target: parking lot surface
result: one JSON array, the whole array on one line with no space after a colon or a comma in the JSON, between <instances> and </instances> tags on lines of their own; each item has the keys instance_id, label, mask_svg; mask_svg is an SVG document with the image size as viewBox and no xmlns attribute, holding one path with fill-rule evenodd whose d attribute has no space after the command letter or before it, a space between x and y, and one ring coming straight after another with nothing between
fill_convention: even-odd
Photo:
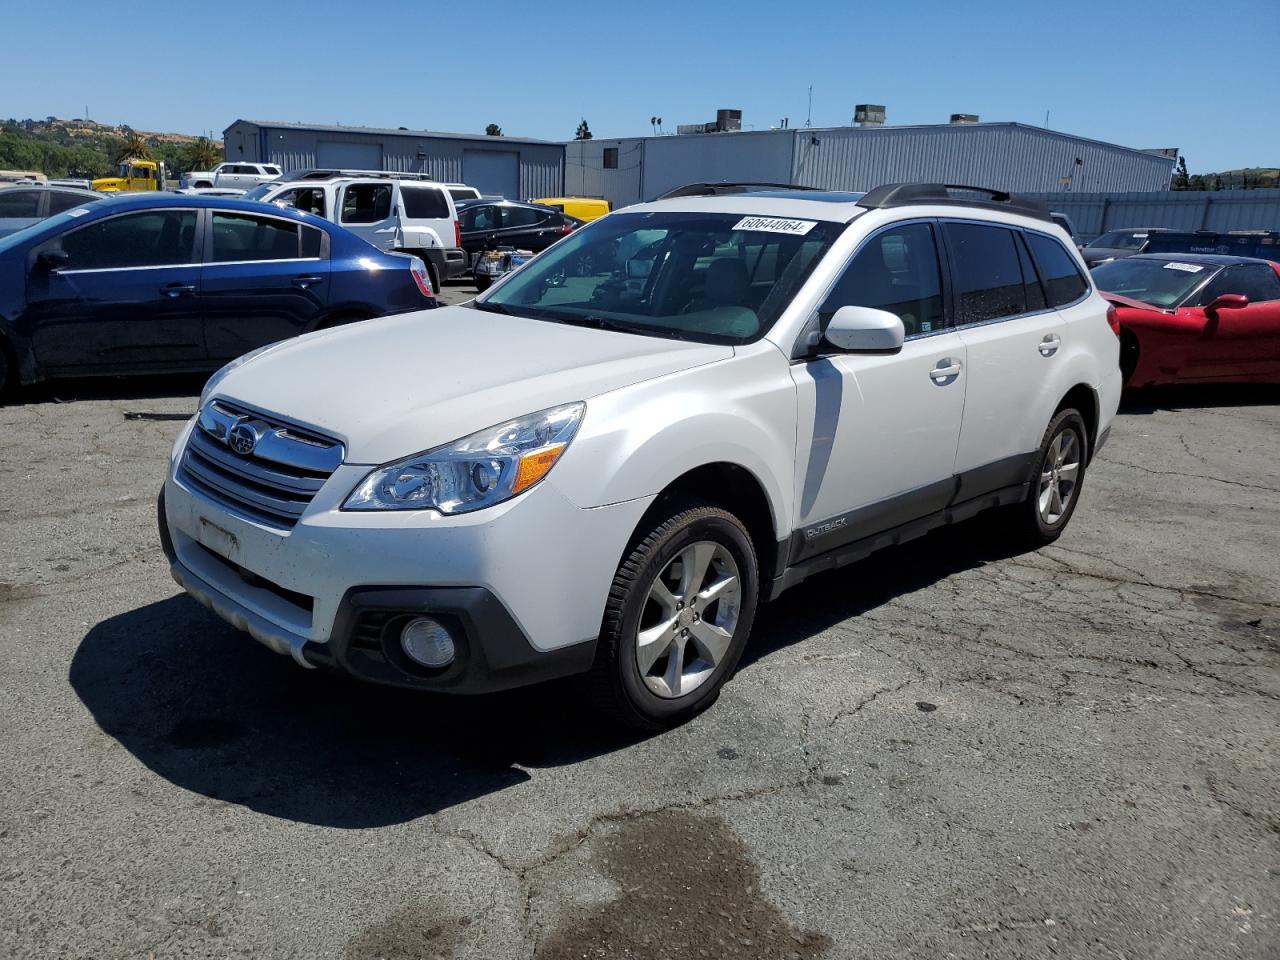
<instances>
[{"instance_id":1,"label":"parking lot surface","mask_svg":"<svg viewBox=\"0 0 1280 960\"><path fill-rule=\"evenodd\" d=\"M673 732L639 738L603 730L568 682L482 699L439 698L363 686L299 667L240 634L176 591L156 541L154 500L179 419L193 412L199 381L46 386L0 411L0 730L0 955L16 957L674 958L901 957L1276 957L1280 880L1280 564L1280 409L1275 391L1190 391L1129 401L1086 482L1079 510L1060 544L1032 554L1009 554L978 520L808 582L766 608L740 671L711 710Z\"/></svg>"}]
</instances>

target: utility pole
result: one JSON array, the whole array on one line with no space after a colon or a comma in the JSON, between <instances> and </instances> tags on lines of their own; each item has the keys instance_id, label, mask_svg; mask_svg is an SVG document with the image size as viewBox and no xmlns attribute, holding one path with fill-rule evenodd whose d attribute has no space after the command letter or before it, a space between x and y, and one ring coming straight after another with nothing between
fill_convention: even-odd
<instances>
[{"instance_id":1,"label":"utility pole","mask_svg":"<svg viewBox=\"0 0 1280 960\"><path fill-rule=\"evenodd\" d=\"M811 127L812 103L812 94L813 88L811 84L808 88L808 109L805 127Z\"/></svg>"},{"instance_id":2,"label":"utility pole","mask_svg":"<svg viewBox=\"0 0 1280 960\"><path fill-rule=\"evenodd\" d=\"M1046 110L1044 125L1046 129L1049 127L1050 110Z\"/></svg>"}]
</instances>

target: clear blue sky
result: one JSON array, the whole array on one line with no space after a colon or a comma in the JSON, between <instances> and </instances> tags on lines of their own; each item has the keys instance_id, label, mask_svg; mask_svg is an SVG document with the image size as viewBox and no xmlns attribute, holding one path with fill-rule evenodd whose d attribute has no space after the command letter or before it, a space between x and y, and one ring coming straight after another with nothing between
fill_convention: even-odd
<instances>
[{"instance_id":1,"label":"clear blue sky","mask_svg":"<svg viewBox=\"0 0 1280 960\"><path fill-rule=\"evenodd\" d=\"M1228 3L1139 0L884 2L667 0L571 2L280 2L265 4L219 0L132 4L72 0L52 8L36 3L6 3L2 23L8 41L0 66L0 117L80 116L152 130L220 133L236 117L480 132L496 121L507 134L566 140L585 116L597 137L648 134L650 115L661 115L667 126L713 119L716 107L742 108L745 128L764 129L786 116L794 127L805 123L810 84L814 126L848 124L856 102L886 103L891 124L945 122L951 112L979 113L983 120L1044 124L1058 130L1136 147L1181 147L1193 172L1250 166L1280 166L1280 114L1270 80L1280 48L1280 0L1234 0Z\"/></svg>"}]
</instances>

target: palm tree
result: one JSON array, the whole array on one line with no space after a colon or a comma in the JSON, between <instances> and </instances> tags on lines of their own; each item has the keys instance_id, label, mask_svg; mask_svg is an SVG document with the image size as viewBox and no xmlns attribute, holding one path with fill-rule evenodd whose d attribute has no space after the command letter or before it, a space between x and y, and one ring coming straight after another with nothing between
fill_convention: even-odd
<instances>
[{"instance_id":1,"label":"palm tree","mask_svg":"<svg viewBox=\"0 0 1280 960\"><path fill-rule=\"evenodd\" d=\"M221 160L221 155L217 146L208 138L204 136L200 136L188 146L184 158L185 164L188 170L209 170Z\"/></svg>"},{"instance_id":2,"label":"palm tree","mask_svg":"<svg viewBox=\"0 0 1280 960\"><path fill-rule=\"evenodd\" d=\"M126 128L126 137L121 147L117 152L114 160L117 164L130 159L152 159L152 151L146 140L136 131Z\"/></svg>"}]
</instances>

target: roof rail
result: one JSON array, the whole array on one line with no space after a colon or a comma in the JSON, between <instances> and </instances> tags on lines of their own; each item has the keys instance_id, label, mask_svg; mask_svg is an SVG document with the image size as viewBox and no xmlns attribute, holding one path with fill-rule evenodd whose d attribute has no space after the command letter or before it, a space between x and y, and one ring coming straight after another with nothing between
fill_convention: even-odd
<instances>
[{"instance_id":1,"label":"roof rail","mask_svg":"<svg viewBox=\"0 0 1280 960\"><path fill-rule=\"evenodd\" d=\"M859 206L870 209L880 209L911 205L951 205L995 209L1045 220L1051 220L1049 208L1042 203L999 190L959 184L915 183L884 184L871 190L857 202ZM962 191L984 195L985 199L953 195L952 191Z\"/></svg>"},{"instance_id":2,"label":"roof rail","mask_svg":"<svg viewBox=\"0 0 1280 960\"><path fill-rule=\"evenodd\" d=\"M318 180L323 180L341 177L375 177L388 179L432 181L435 179L424 173L416 173L380 170L338 169L309 168L292 171L278 178L283 181Z\"/></svg>"},{"instance_id":3,"label":"roof rail","mask_svg":"<svg viewBox=\"0 0 1280 960\"><path fill-rule=\"evenodd\" d=\"M821 188L791 184L767 182L735 182L724 181L718 182L692 183L672 189L660 195L656 200L663 200L686 197L714 196L745 193L761 190L780 190L817 191Z\"/></svg>"}]
</instances>

